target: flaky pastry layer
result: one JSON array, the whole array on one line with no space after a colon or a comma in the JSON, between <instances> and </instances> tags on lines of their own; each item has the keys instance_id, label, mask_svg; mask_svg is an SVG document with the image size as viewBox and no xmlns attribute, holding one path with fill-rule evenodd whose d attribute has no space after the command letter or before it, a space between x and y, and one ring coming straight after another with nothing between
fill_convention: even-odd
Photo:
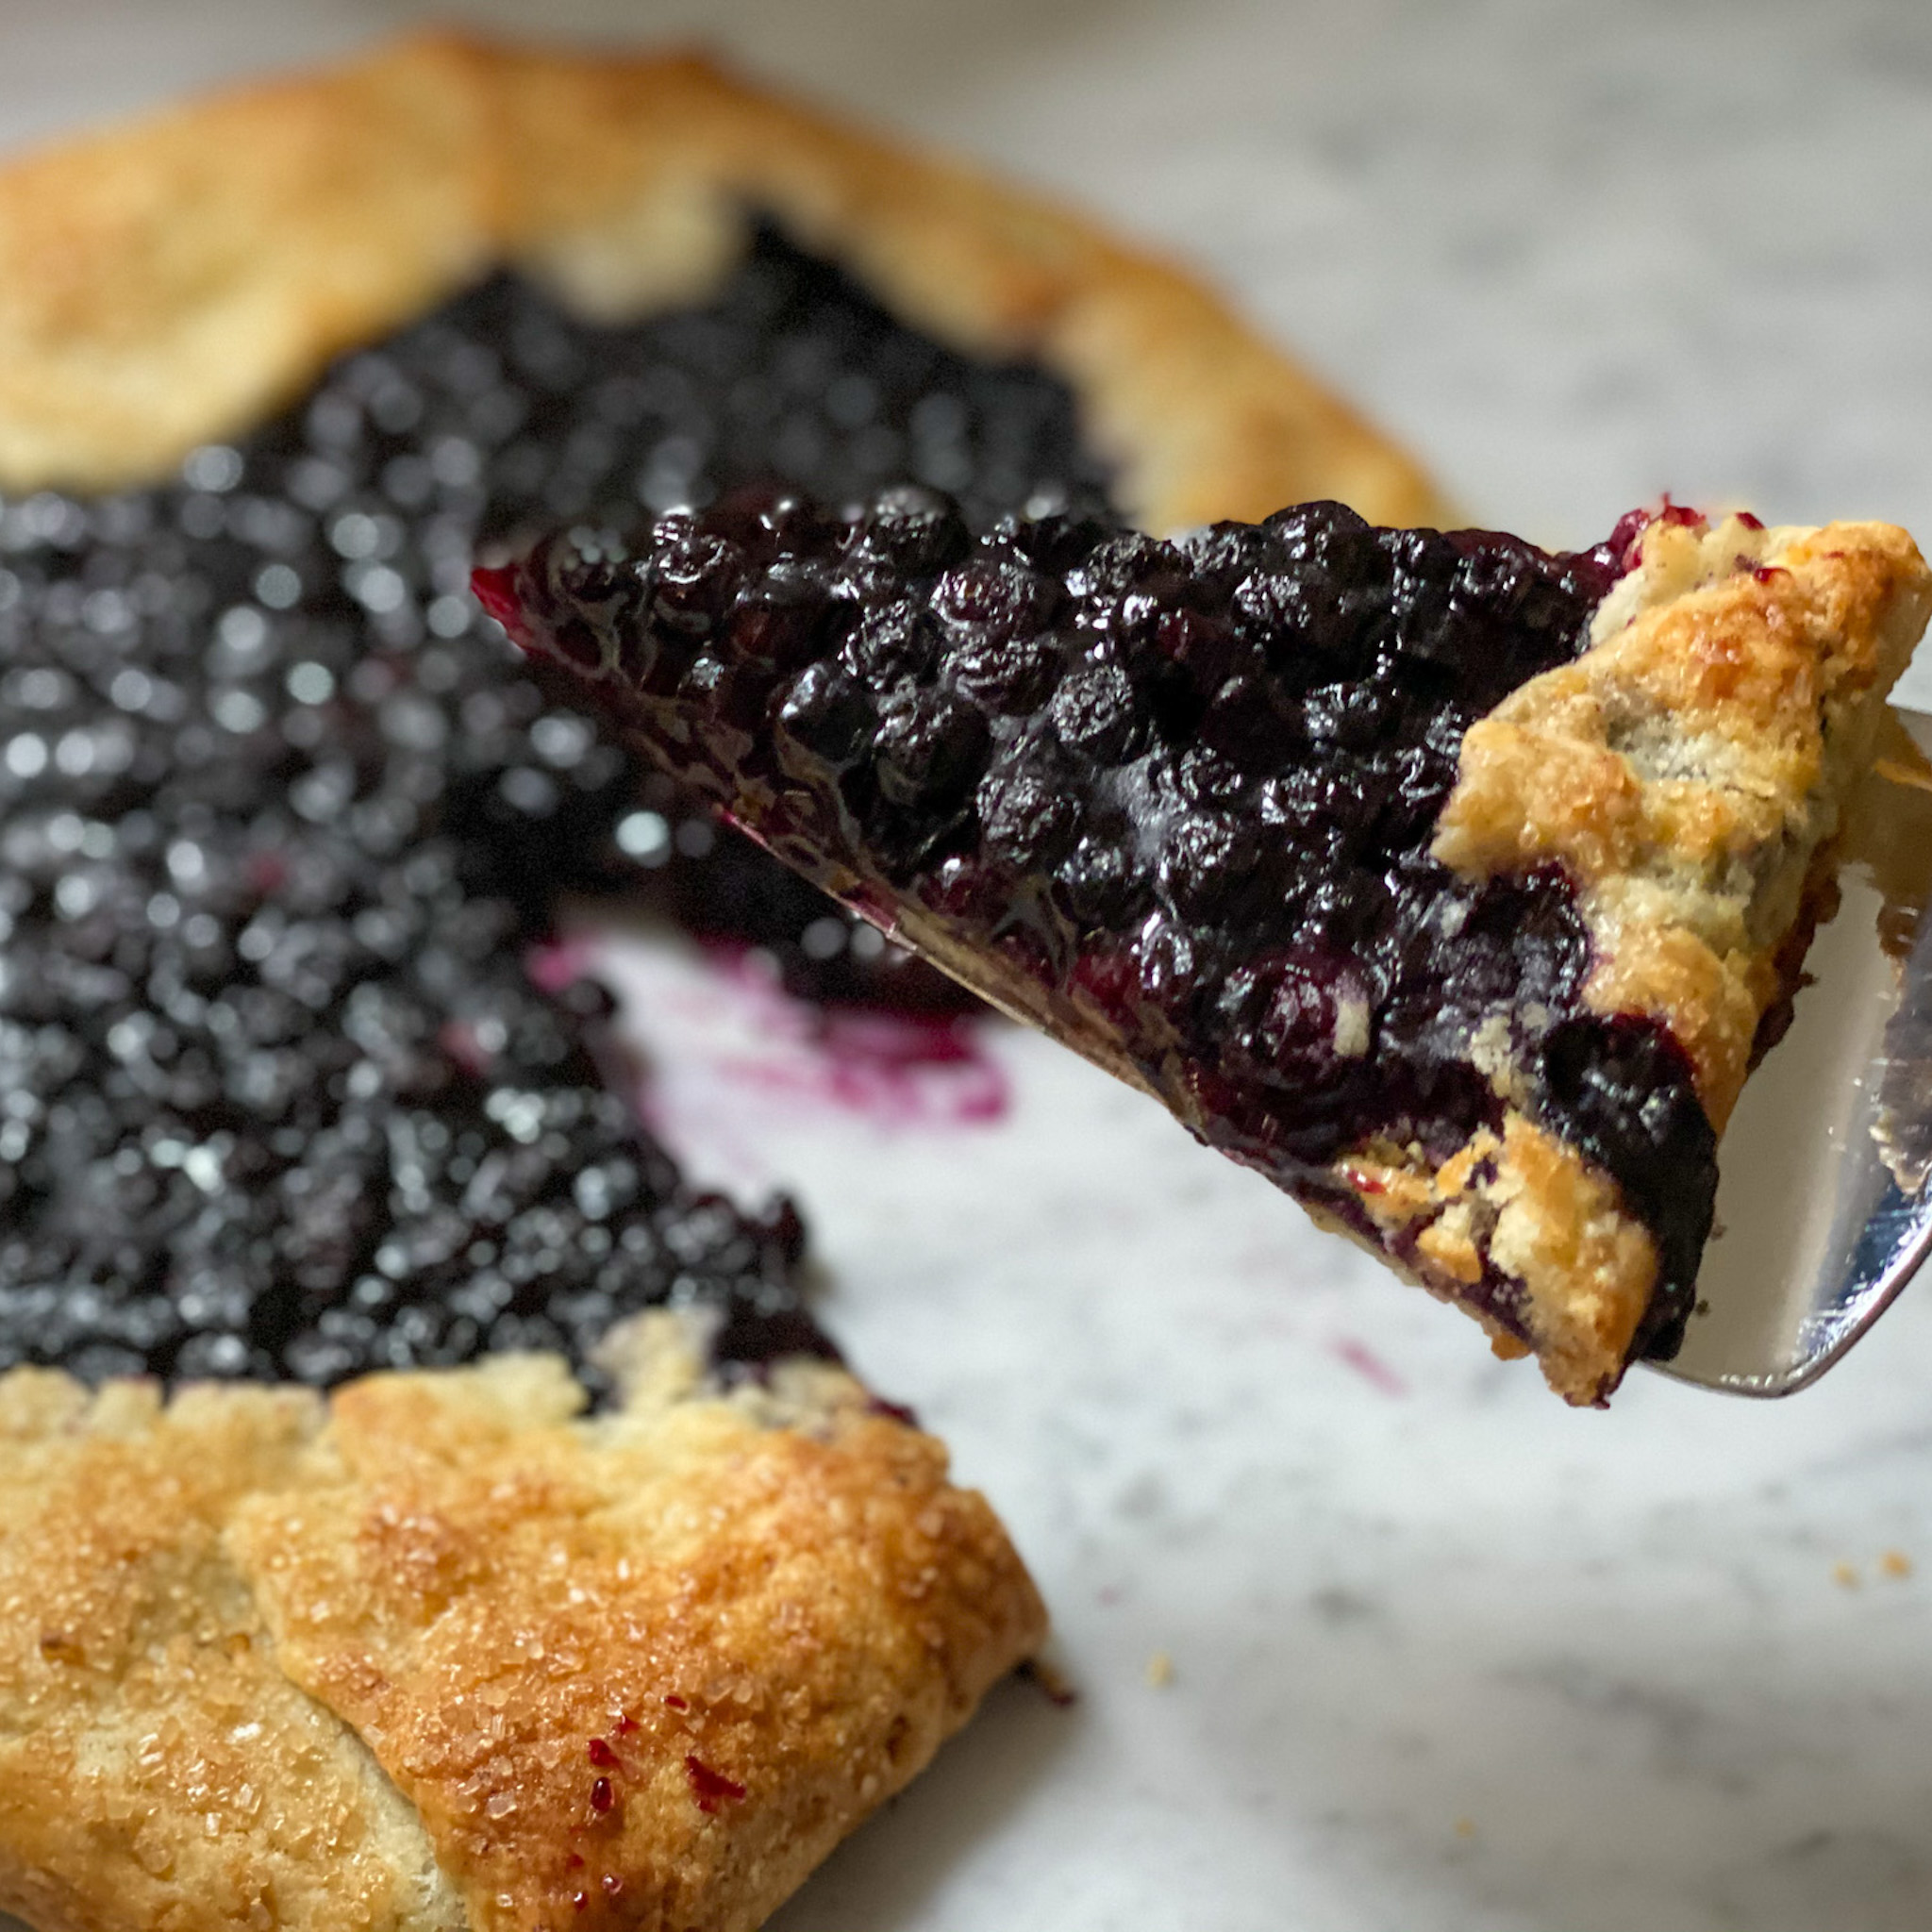
<instances>
[{"instance_id":1,"label":"flaky pastry layer","mask_svg":"<svg viewBox=\"0 0 1932 1932\"><path fill-rule=\"evenodd\" d=\"M1932 573L1905 531L1876 523L1769 530L1738 516L1716 525L1672 516L1645 527L1635 565L1599 607L1582 657L1526 682L1464 735L1457 785L1440 818L1435 856L1472 878L1559 865L1575 887L1593 956L1584 1003L1598 1015L1641 1014L1660 1022L1684 1050L1711 1125L1721 1134L1748 1073L1760 1025L1796 971L1789 946L1824 876L1849 790L1868 764L1888 693L1932 614ZM1330 1169L1378 1232L1400 1240L1413 1278L1453 1301L1491 1264L1522 1287L1526 1339L1486 1320L1500 1353L1535 1352L1552 1386L1573 1402L1599 1402L1619 1380L1658 1279L1657 1246L1610 1179L1523 1111L1527 1074L1504 1056L1484 1069L1505 1104L1502 1134L1482 1133L1440 1163L1417 1148L1364 1147Z\"/></svg>"},{"instance_id":2,"label":"flaky pastry layer","mask_svg":"<svg viewBox=\"0 0 1932 1932\"><path fill-rule=\"evenodd\" d=\"M1442 813L1434 852L1455 871L1476 877L1558 863L1576 886L1594 954L1586 1000L1596 1013L1644 1013L1663 1022L1690 1057L1706 1110L1722 1132L1747 1074L1759 1021L1779 991L1778 954L1798 917L1814 861L1835 835L1850 787L1869 763L1884 703L1932 613L1932 575L1907 532L1879 523L1768 530L1736 516L1717 525L1657 519L1642 532L1641 559L1598 608L1589 649L1576 660L1527 681L1465 735L1457 785Z\"/></svg>"},{"instance_id":3,"label":"flaky pastry layer","mask_svg":"<svg viewBox=\"0 0 1932 1932\"><path fill-rule=\"evenodd\" d=\"M197 443L247 429L313 379L333 354L393 331L497 265L515 264L552 283L580 310L615 319L700 299L724 279L758 213L778 221L799 243L846 265L904 320L968 354L1034 359L1071 384L1093 445L1117 464L1120 507L1154 530L1265 514L1291 501L1337 496L1377 522L1414 522L1440 514L1439 499L1409 459L1184 275L1046 201L848 126L688 58L550 53L441 33L401 42L350 66L210 99L0 168L0 489L106 488L157 476Z\"/></svg>"},{"instance_id":4,"label":"flaky pastry layer","mask_svg":"<svg viewBox=\"0 0 1932 1932\"><path fill-rule=\"evenodd\" d=\"M191 1387L165 1404L151 1386L122 1382L92 1395L62 1374L21 1370L0 1383L0 1904L47 1932L280 1926L305 1932L520 1932L558 1925L751 1932L858 1820L910 1779L993 1681L1038 1646L1044 1614L1027 1575L982 1498L949 1485L941 1444L884 1414L842 1371L782 1363L767 1388L724 1394L705 1385L674 1318L652 1315L632 1329L629 1397L619 1412L585 1418L580 1391L556 1357L505 1356L470 1370L372 1377L321 1400L291 1389Z\"/></svg>"}]
</instances>

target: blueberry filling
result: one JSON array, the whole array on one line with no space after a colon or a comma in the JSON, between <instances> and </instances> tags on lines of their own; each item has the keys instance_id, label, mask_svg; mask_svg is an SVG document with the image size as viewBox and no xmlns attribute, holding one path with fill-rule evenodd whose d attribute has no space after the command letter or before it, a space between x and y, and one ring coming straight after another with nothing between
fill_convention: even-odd
<instances>
[{"instance_id":1,"label":"blueberry filling","mask_svg":"<svg viewBox=\"0 0 1932 1932\"><path fill-rule=\"evenodd\" d=\"M557 677L535 677L475 612L466 582L475 549L559 520L610 521L772 474L839 498L910 474L960 490L979 519L1029 500L1098 503L1103 477L1078 444L1067 394L1037 373L972 365L898 326L848 282L767 234L712 305L620 330L586 327L525 284L499 278L327 375L310 398L238 445L199 450L171 485L88 501L44 492L0 507L0 1361L170 1376L285 1376L325 1385L370 1368L459 1362L487 1348L558 1347L579 1364L613 1319L657 1303L715 1307L721 1360L751 1363L800 1348L830 1353L799 1297L804 1229L787 1204L755 1214L690 1189L617 1095L603 995L584 984L546 996L523 971L563 893L652 894L702 928L771 946L802 991L931 1003L956 997L936 974L889 964L845 915L602 738ZM756 628L774 662L796 651L797 596L774 579ZM664 573L665 597L703 623L705 561L696 551Z\"/></svg>"},{"instance_id":2,"label":"blueberry filling","mask_svg":"<svg viewBox=\"0 0 1932 1932\"><path fill-rule=\"evenodd\" d=\"M544 539L515 567L478 573L479 591L519 636L574 668L672 775L708 791L774 852L852 903L1004 963L1082 1025L1097 1015L1113 1050L1202 1137L1321 1203L1407 1259L1414 1234L1380 1235L1324 1164L1375 1142L1443 1159L1503 1114L1487 1065L1501 1056L1526 1074L1528 1111L1610 1173L1658 1244L1662 1275L1638 1346L1666 1354L1680 1337L1715 1194L1714 1140L1680 1048L1654 1023L1583 1008L1590 946L1569 882L1556 871L1473 884L1436 862L1429 848L1467 727L1527 678L1576 656L1627 544L1552 557L1507 535L1374 529L1337 504L1300 505L1256 526L1223 525L1174 544L1079 515L1006 520L983 539L942 495L899 488L843 520L795 498L750 491L698 515L668 514L625 541L580 531ZM1483 1277L1459 1295L1522 1334L1521 1286L1485 1257Z\"/></svg>"}]
</instances>

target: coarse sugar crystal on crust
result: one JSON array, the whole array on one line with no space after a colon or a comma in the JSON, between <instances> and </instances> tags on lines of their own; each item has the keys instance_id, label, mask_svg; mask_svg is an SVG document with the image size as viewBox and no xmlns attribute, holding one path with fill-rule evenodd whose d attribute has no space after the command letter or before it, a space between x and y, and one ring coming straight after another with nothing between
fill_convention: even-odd
<instances>
[{"instance_id":1,"label":"coarse sugar crystal on crust","mask_svg":"<svg viewBox=\"0 0 1932 1932\"><path fill-rule=\"evenodd\" d=\"M1335 504L1311 504L1164 544L1089 520L1008 521L974 545L947 505L899 491L843 522L796 499L743 499L621 537L557 536L477 585L516 636L576 675L638 744L793 865L987 998L1162 1100L1183 1123L1484 1324L1503 1353L1535 1353L1553 1387L1574 1403L1604 1401L1636 1355L1670 1353L1689 1314L1717 1186L1716 1143L1761 1034L1792 987L1845 797L1932 603L1932 580L1908 536L1881 524L1767 531L1751 519L1639 514L1596 551L1555 557L1496 533L1376 529Z\"/></svg>"}]
</instances>

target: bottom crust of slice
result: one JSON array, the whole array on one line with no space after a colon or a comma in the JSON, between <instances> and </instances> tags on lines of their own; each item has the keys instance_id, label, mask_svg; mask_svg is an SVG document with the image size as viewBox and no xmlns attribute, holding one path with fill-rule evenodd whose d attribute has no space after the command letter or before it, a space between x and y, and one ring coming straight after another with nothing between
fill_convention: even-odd
<instances>
[{"instance_id":1,"label":"bottom crust of slice","mask_svg":"<svg viewBox=\"0 0 1932 1932\"><path fill-rule=\"evenodd\" d=\"M1498 1132L1483 1128L1447 1159L1435 1163L1419 1148L1371 1147L1330 1165L1339 1194L1328 1204L1311 1190L1303 1201L1323 1225L1348 1232L1414 1282L1477 1318L1502 1357L1535 1354L1551 1388L1574 1405L1601 1405L1613 1391L1636 1348L1657 1286L1660 1261L1652 1235L1626 1208L1615 1181L1542 1126L1510 1107Z\"/></svg>"}]
</instances>

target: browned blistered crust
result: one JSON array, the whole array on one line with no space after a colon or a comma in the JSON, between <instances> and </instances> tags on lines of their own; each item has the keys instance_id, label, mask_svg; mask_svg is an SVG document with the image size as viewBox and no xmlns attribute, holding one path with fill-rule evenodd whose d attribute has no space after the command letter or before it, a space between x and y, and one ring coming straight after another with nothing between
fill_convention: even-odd
<instances>
[{"instance_id":1,"label":"browned blistered crust","mask_svg":"<svg viewBox=\"0 0 1932 1932\"><path fill-rule=\"evenodd\" d=\"M180 1932L273 1924L302 1932L458 1932L463 1917L413 1814L350 1731L277 1669L251 1584L225 1547L225 1530L245 1496L299 1482L321 1424L320 1404L299 1391L186 1391L165 1410L151 1386L119 1383L92 1398L67 1376L25 1369L0 1378L0 1906L44 1932Z\"/></svg>"},{"instance_id":2,"label":"browned blistered crust","mask_svg":"<svg viewBox=\"0 0 1932 1932\"><path fill-rule=\"evenodd\" d=\"M117 1384L92 1398L61 1374L18 1370L0 1385L0 1903L49 1932L276 1925L323 1932L527 1932L557 1925L751 1932L856 1822L911 1778L996 1678L1033 1650L1044 1631L1039 1597L984 1501L947 1484L941 1445L883 1414L841 1371L782 1364L768 1390L717 1396L655 1317L647 1360L622 1412L584 1420L578 1389L556 1358L502 1357L473 1370L370 1378L322 1403L299 1391L190 1389L164 1407L150 1388Z\"/></svg>"},{"instance_id":3,"label":"browned blistered crust","mask_svg":"<svg viewBox=\"0 0 1932 1932\"><path fill-rule=\"evenodd\" d=\"M1718 525L1655 520L1643 534L1640 561L1596 613L1590 648L1575 661L1528 681L1465 735L1458 784L1441 818L1435 852L1449 866L1475 877L1559 864L1574 883L1595 958L1584 998L1595 1012L1651 1015L1684 1046L1706 1110L1722 1133L1752 1061L1761 1022L1792 981L1794 934L1824 892L1840 814L1885 714L1883 703L1932 610L1932 576L1905 531L1872 523L1770 531L1735 517ZM1526 1335L1553 1386L1574 1402L1599 1400L1616 1382L1656 1281L1656 1251L1608 1179L1509 1108L1502 1148L1483 1151L1473 1195L1457 1163L1409 1162L1401 1190L1373 1174L1374 1195L1353 1187L1349 1161L1338 1173L1376 1220L1399 1212L1424 1282L1450 1298L1475 1262L1457 1238L1473 1223L1489 1227L1488 1257L1522 1287ZM1507 1101L1521 1075L1505 1062L1491 1076Z\"/></svg>"},{"instance_id":4,"label":"browned blistered crust","mask_svg":"<svg viewBox=\"0 0 1932 1932\"><path fill-rule=\"evenodd\" d=\"M1868 762L1887 691L1902 671L1932 608L1932 578L1909 536L1890 525L1840 524L1815 530L1759 530L1735 518L1717 527L1654 522L1644 535L1642 561L1604 604L1583 657L1524 684L1465 736L1458 784L1441 817L1435 853L1456 870L1476 877L1558 863L1575 884L1595 953L1586 998L1598 1013L1644 1013L1662 1021L1689 1054L1705 1107L1721 1132L1743 1083L1760 1017L1778 993L1777 955L1798 916L1814 858L1835 833L1850 786Z\"/></svg>"},{"instance_id":5,"label":"browned blistered crust","mask_svg":"<svg viewBox=\"0 0 1932 1932\"><path fill-rule=\"evenodd\" d=\"M1287 503L1331 495L1387 524L1439 517L1440 501L1409 460L1185 275L1042 199L849 127L689 58L552 53L441 33L403 42L348 67L236 92L63 145L0 170L0 488L107 487L157 475L200 441L242 431L310 382L332 354L392 331L499 262L533 269L593 314L630 315L703 296L741 250L753 210L774 217L804 244L844 262L907 321L970 353L1035 359L1071 383L1094 444L1118 463L1121 508L1156 530L1266 514Z\"/></svg>"}]
</instances>

